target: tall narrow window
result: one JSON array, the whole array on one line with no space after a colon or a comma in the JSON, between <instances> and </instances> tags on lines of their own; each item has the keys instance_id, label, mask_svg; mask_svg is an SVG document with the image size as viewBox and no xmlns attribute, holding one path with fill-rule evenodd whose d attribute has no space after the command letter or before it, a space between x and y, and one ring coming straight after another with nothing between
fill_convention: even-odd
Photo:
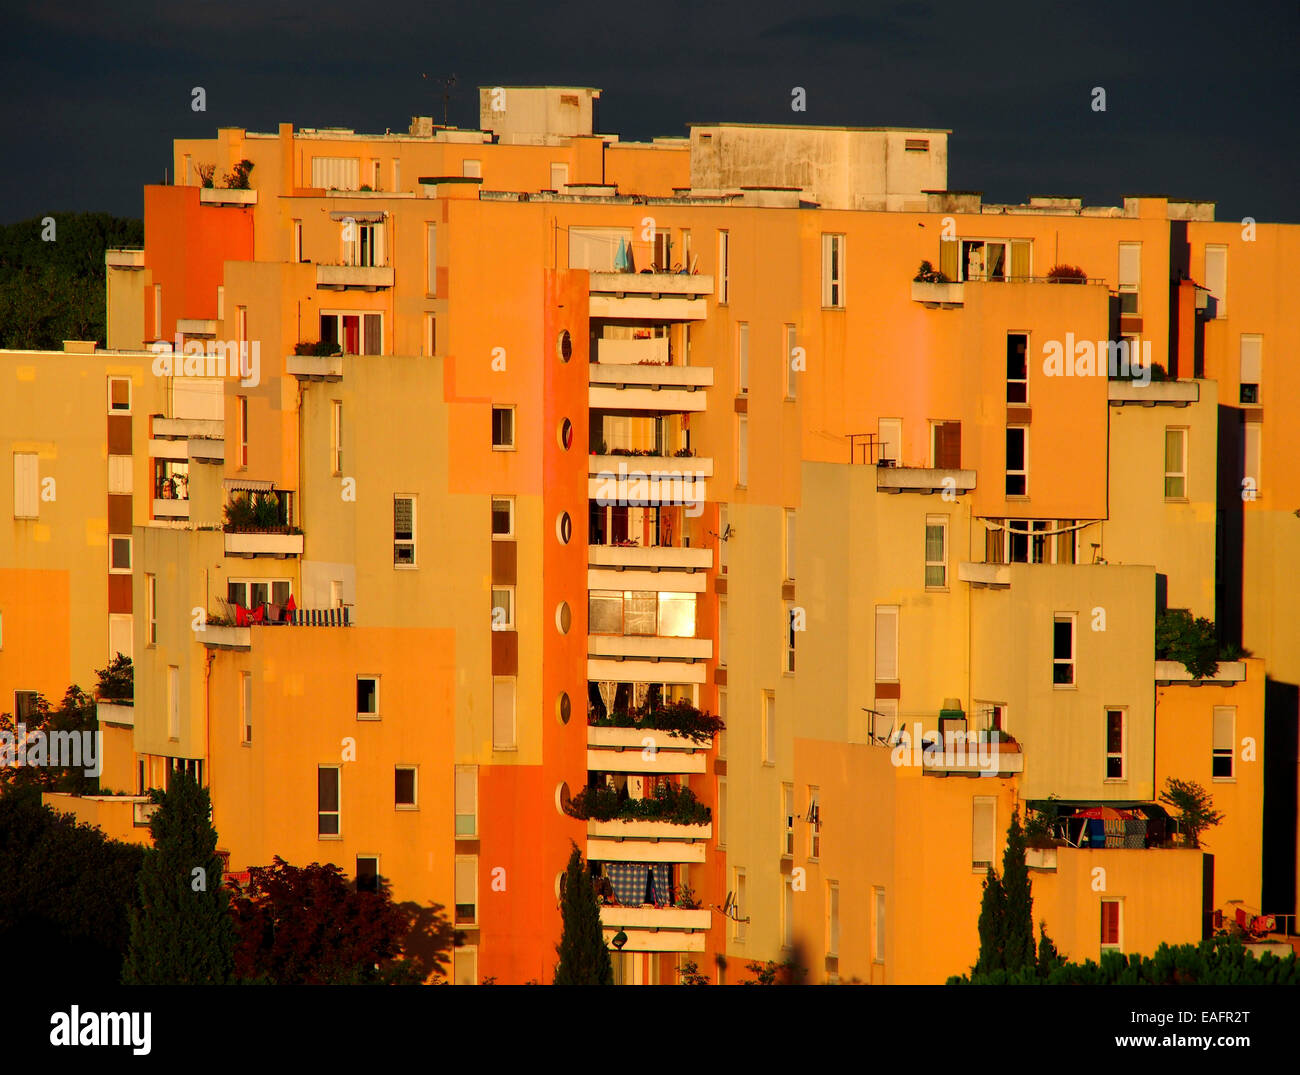
<instances>
[{"instance_id":1,"label":"tall narrow window","mask_svg":"<svg viewBox=\"0 0 1300 1075\"><path fill-rule=\"evenodd\" d=\"M718 303L725 305L729 300L729 233L722 229L718 234Z\"/></svg>"},{"instance_id":2,"label":"tall narrow window","mask_svg":"<svg viewBox=\"0 0 1300 1075\"><path fill-rule=\"evenodd\" d=\"M514 513L515 501L514 497L505 496L501 497L493 497L491 501L491 522L492 536L494 540L513 539L515 535L514 520Z\"/></svg>"},{"instance_id":3,"label":"tall narrow window","mask_svg":"<svg viewBox=\"0 0 1300 1075\"><path fill-rule=\"evenodd\" d=\"M418 808L418 769L413 766L394 766L394 804L396 809L403 810L412 810Z\"/></svg>"},{"instance_id":4,"label":"tall narrow window","mask_svg":"<svg viewBox=\"0 0 1300 1075\"><path fill-rule=\"evenodd\" d=\"M1243 491L1250 490L1254 499L1261 487L1261 442L1263 423L1258 421L1246 421L1243 425L1244 457L1243 461L1244 467L1243 479L1250 479L1250 485L1243 483Z\"/></svg>"},{"instance_id":5,"label":"tall narrow window","mask_svg":"<svg viewBox=\"0 0 1300 1075\"><path fill-rule=\"evenodd\" d=\"M146 603L147 645L154 646L157 642L157 580L155 574L146 574Z\"/></svg>"},{"instance_id":6,"label":"tall narrow window","mask_svg":"<svg viewBox=\"0 0 1300 1075\"><path fill-rule=\"evenodd\" d=\"M822 239L822 306L829 308L844 308L844 258L845 236L840 234L823 234Z\"/></svg>"},{"instance_id":7,"label":"tall narrow window","mask_svg":"<svg viewBox=\"0 0 1300 1075\"><path fill-rule=\"evenodd\" d=\"M380 718L380 711L378 705L379 683L379 677L372 675L358 675L356 679L356 719L365 719L376 720Z\"/></svg>"},{"instance_id":8,"label":"tall narrow window","mask_svg":"<svg viewBox=\"0 0 1300 1075\"><path fill-rule=\"evenodd\" d=\"M747 394L749 390L749 323L739 323L737 327L737 394Z\"/></svg>"},{"instance_id":9,"label":"tall narrow window","mask_svg":"<svg viewBox=\"0 0 1300 1075\"><path fill-rule=\"evenodd\" d=\"M795 843L795 793L793 784L786 783L782 784L781 803L783 828L782 843L782 856L788 858L793 856Z\"/></svg>"},{"instance_id":10,"label":"tall narrow window","mask_svg":"<svg viewBox=\"0 0 1300 1075\"><path fill-rule=\"evenodd\" d=\"M238 462L240 467L247 467L249 459L248 412L248 397L240 395L237 399L238 431L239 437Z\"/></svg>"},{"instance_id":11,"label":"tall narrow window","mask_svg":"<svg viewBox=\"0 0 1300 1075\"><path fill-rule=\"evenodd\" d=\"M926 589L945 589L947 585L947 564L946 553L947 525L948 521L946 516L927 516L925 526L925 553L924 580Z\"/></svg>"},{"instance_id":12,"label":"tall narrow window","mask_svg":"<svg viewBox=\"0 0 1300 1075\"><path fill-rule=\"evenodd\" d=\"M748 418L746 414L737 415L737 485L743 487L748 486Z\"/></svg>"},{"instance_id":13,"label":"tall narrow window","mask_svg":"<svg viewBox=\"0 0 1300 1075\"><path fill-rule=\"evenodd\" d=\"M727 598L719 595L718 602L718 632L717 649L718 655L717 662L720 667L725 667L727 663L728 615Z\"/></svg>"},{"instance_id":14,"label":"tall narrow window","mask_svg":"<svg viewBox=\"0 0 1300 1075\"><path fill-rule=\"evenodd\" d=\"M433 223L426 223L426 239L427 295L436 297L437 291L437 225Z\"/></svg>"},{"instance_id":15,"label":"tall narrow window","mask_svg":"<svg viewBox=\"0 0 1300 1075\"><path fill-rule=\"evenodd\" d=\"M1125 722L1125 711L1121 709L1106 709L1106 725L1105 780L1123 780L1125 776L1126 735Z\"/></svg>"},{"instance_id":16,"label":"tall narrow window","mask_svg":"<svg viewBox=\"0 0 1300 1075\"><path fill-rule=\"evenodd\" d=\"M1212 313L1216 317L1226 317L1226 275L1227 245L1207 245L1205 249L1205 286L1209 291L1214 301Z\"/></svg>"},{"instance_id":17,"label":"tall narrow window","mask_svg":"<svg viewBox=\"0 0 1300 1075\"><path fill-rule=\"evenodd\" d=\"M1167 500L1182 500L1187 498L1187 428L1170 427L1165 430L1165 456L1164 495Z\"/></svg>"},{"instance_id":18,"label":"tall narrow window","mask_svg":"<svg viewBox=\"0 0 1300 1075\"><path fill-rule=\"evenodd\" d=\"M341 832L341 771L339 766L318 766L318 836L338 836Z\"/></svg>"},{"instance_id":19,"label":"tall narrow window","mask_svg":"<svg viewBox=\"0 0 1300 1075\"><path fill-rule=\"evenodd\" d=\"M808 786L808 811L806 819L809 825L808 836L808 858L812 860L820 859L821 841L820 793L818 786Z\"/></svg>"},{"instance_id":20,"label":"tall narrow window","mask_svg":"<svg viewBox=\"0 0 1300 1075\"><path fill-rule=\"evenodd\" d=\"M898 656L899 606L876 606L875 638L875 680L887 682L897 681L899 677Z\"/></svg>"},{"instance_id":21,"label":"tall narrow window","mask_svg":"<svg viewBox=\"0 0 1300 1075\"><path fill-rule=\"evenodd\" d=\"M343 404L341 400L332 400L331 405L331 449L330 454L331 472L333 476L340 476L343 471Z\"/></svg>"},{"instance_id":22,"label":"tall narrow window","mask_svg":"<svg viewBox=\"0 0 1300 1075\"><path fill-rule=\"evenodd\" d=\"M301 263L303 260L303 222L300 220L293 220L293 244L292 259L294 263Z\"/></svg>"},{"instance_id":23,"label":"tall narrow window","mask_svg":"<svg viewBox=\"0 0 1300 1075\"><path fill-rule=\"evenodd\" d=\"M1139 297L1141 269L1141 243L1119 243L1118 287L1121 315L1137 315L1140 311Z\"/></svg>"},{"instance_id":24,"label":"tall narrow window","mask_svg":"<svg viewBox=\"0 0 1300 1075\"><path fill-rule=\"evenodd\" d=\"M126 377L109 377L109 414L131 414L131 380Z\"/></svg>"},{"instance_id":25,"label":"tall narrow window","mask_svg":"<svg viewBox=\"0 0 1300 1075\"><path fill-rule=\"evenodd\" d=\"M733 940L738 943L744 943L747 938L747 920L748 914L747 881L745 868L737 867L734 870L734 886L735 918L733 922Z\"/></svg>"},{"instance_id":26,"label":"tall narrow window","mask_svg":"<svg viewBox=\"0 0 1300 1075\"><path fill-rule=\"evenodd\" d=\"M458 765L455 769L455 833L457 837L469 838L478 836L477 822L478 774L477 765Z\"/></svg>"},{"instance_id":27,"label":"tall narrow window","mask_svg":"<svg viewBox=\"0 0 1300 1075\"><path fill-rule=\"evenodd\" d=\"M727 820L728 816L727 803L727 788L725 776L718 776L716 780L717 810L717 845L719 849L725 849L727 842Z\"/></svg>"},{"instance_id":28,"label":"tall narrow window","mask_svg":"<svg viewBox=\"0 0 1300 1075\"><path fill-rule=\"evenodd\" d=\"M416 502L414 496L394 495L393 562L395 566L416 566Z\"/></svg>"},{"instance_id":29,"label":"tall narrow window","mask_svg":"<svg viewBox=\"0 0 1300 1075\"><path fill-rule=\"evenodd\" d=\"M878 423L878 451L877 460L870 460L867 462L880 461L890 461L897 466L901 461L902 420L898 418L879 418Z\"/></svg>"},{"instance_id":30,"label":"tall narrow window","mask_svg":"<svg viewBox=\"0 0 1300 1075\"><path fill-rule=\"evenodd\" d=\"M784 548L785 578L792 581L795 579L796 553L796 538L795 521L796 517L794 509L786 509L784 513Z\"/></svg>"},{"instance_id":31,"label":"tall narrow window","mask_svg":"<svg viewBox=\"0 0 1300 1075\"><path fill-rule=\"evenodd\" d=\"M886 893L884 888L876 887L873 890L874 901L873 918L873 961L879 963L884 963L886 955Z\"/></svg>"},{"instance_id":32,"label":"tall narrow window","mask_svg":"<svg viewBox=\"0 0 1300 1075\"><path fill-rule=\"evenodd\" d=\"M243 670L240 674L241 682L241 744L251 744L253 732L252 721L252 673Z\"/></svg>"},{"instance_id":33,"label":"tall narrow window","mask_svg":"<svg viewBox=\"0 0 1300 1075\"><path fill-rule=\"evenodd\" d=\"M550 189L556 192L563 192L564 188L568 185L568 163L552 163L550 166Z\"/></svg>"},{"instance_id":34,"label":"tall narrow window","mask_svg":"<svg viewBox=\"0 0 1300 1075\"><path fill-rule=\"evenodd\" d=\"M178 742L180 734L180 693L179 666L168 666L167 673L167 727L169 740Z\"/></svg>"},{"instance_id":35,"label":"tall narrow window","mask_svg":"<svg viewBox=\"0 0 1300 1075\"><path fill-rule=\"evenodd\" d=\"M39 519L39 457L37 453L15 452L13 457L14 491L14 507L13 514L15 519Z\"/></svg>"},{"instance_id":36,"label":"tall narrow window","mask_svg":"<svg viewBox=\"0 0 1300 1075\"><path fill-rule=\"evenodd\" d=\"M827 955L831 957L837 957L839 953L840 925L839 912L839 890L838 881L827 881L826 912L826 947Z\"/></svg>"},{"instance_id":37,"label":"tall narrow window","mask_svg":"<svg viewBox=\"0 0 1300 1075\"><path fill-rule=\"evenodd\" d=\"M792 400L797 397L797 376L799 371L796 367L798 357L796 353L797 347L796 326L788 324L784 326L785 343L784 356L786 367L786 398Z\"/></svg>"},{"instance_id":38,"label":"tall narrow window","mask_svg":"<svg viewBox=\"0 0 1300 1075\"><path fill-rule=\"evenodd\" d=\"M764 765L775 765L776 733L776 703L773 691L764 691L762 697L762 759Z\"/></svg>"},{"instance_id":39,"label":"tall narrow window","mask_svg":"<svg viewBox=\"0 0 1300 1075\"><path fill-rule=\"evenodd\" d=\"M515 676L493 676L493 716L492 733L494 750L516 750L516 697L517 681Z\"/></svg>"},{"instance_id":40,"label":"tall narrow window","mask_svg":"<svg viewBox=\"0 0 1300 1075\"><path fill-rule=\"evenodd\" d=\"M1119 950L1122 945L1122 900L1101 900L1101 915L1100 946L1102 951L1113 950Z\"/></svg>"},{"instance_id":41,"label":"tall narrow window","mask_svg":"<svg viewBox=\"0 0 1300 1075\"><path fill-rule=\"evenodd\" d=\"M1028 351L1028 336L1023 333L1008 333L1006 344L1006 403L1022 404L1027 402L1028 367L1027 357Z\"/></svg>"},{"instance_id":42,"label":"tall narrow window","mask_svg":"<svg viewBox=\"0 0 1300 1075\"><path fill-rule=\"evenodd\" d=\"M491 593L491 625L493 631L515 631L515 586L492 586Z\"/></svg>"},{"instance_id":43,"label":"tall narrow window","mask_svg":"<svg viewBox=\"0 0 1300 1075\"><path fill-rule=\"evenodd\" d=\"M456 856L454 865L455 911L455 925L471 925L477 923L478 865L478 856Z\"/></svg>"},{"instance_id":44,"label":"tall narrow window","mask_svg":"<svg viewBox=\"0 0 1300 1075\"><path fill-rule=\"evenodd\" d=\"M1023 426L1007 426L1006 431L1006 442L1005 495L1009 497L1027 495L1028 446L1028 428Z\"/></svg>"},{"instance_id":45,"label":"tall narrow window","mask_svg":"<svg viewBox=\"0 0 1300 1075\"><path fill-rule=\"evenodd\" d=\"M780 919L781 947L788 949L793 946L793 927L794 905L793 882L791 877L781 877L782 889L781 914Z\"/></svg>"},{"instance_id":46,"label":"tall narrow window","mask_svg":"<svg viewBox=\"0 0 1300 1075\"><path fill-rule=\"evenodd\" d=\"M162 339L164 335L163 326L162 284L155 284L153 290L153 311L154 333L155 339Z\"/></svg>"},{"instance_id":47,"label":"tall narrow window","mask_svg":"<svg viewBox=\"0 0 1300 1075\"><path fill-rule=\"evenodd\" d=\"M1075 684L1075 633L1076 615L1072 613L1055 615L1053 625L1053 685L1058 686L1067 686Z\"/></svg>"},{"instance_id":48,"label":"tall narrow window","mask_svg":"<svg viewBox=\"0 0 1300 1075\"><path fill-rule=\"evenodd\" d=\"M1235 775L1234 758L1235 726L1236 708L1229 706L1216 706L1213 711L1212 748L1212 777L1216 780L1232 780Z\"/></svg>"},{"instance_id":49,"label":"tall narrow window","mask_svg":"<svg viewBox=\"0 0 1300 1075\"><path fill-rule=\"evenodd\" d=\"M378 857L371 855L357 855L356 860L356 888L358 892L377 892L379 888L379 874Z\"/></svg>"},{"instance_id":50,"label":"tall narrow window","mask_svg":"<svg viewBox=\"0 0 1300 1075\"><path fill-rule=\"evenodd\" d=\"M1262 336L1257 334L1243 334L1240 338L1239 373L1239 403L1253 405L1260 402L1259 392L1262 370Z\"/></svg>"},{"instance_id":51,"label":"tall narrow window","mask_svg":"<svg viewBox=\"0 0 1300 1075\"><path fill-rule=\"evenodd\" d=\"M719 508L719 526L718 530L719 536L719 552L718 556L719 562L719 571L722 575L727 573L728 565L729 532L728 519L729 512L727 504L721 504Z\"/></svg>"},{"instance_id":52,"label":"tall narrow window","mask_svg":"<svg viewBox=\"0 0 1300 1075\"><path fill-rule=\"evenodd\" d=\"M786 654L784 672L792 675L795 671L795 651L798 623L794 604L790 601L785 601L784 606L786 621Z\"/></svg>"},{"instance_id":53,"label":"tall narrow window","mask_svg":"<svg viewBox=\"0 0 1300 1075\"><path fill-rule=\"evenodd\" d=\"M972 800L972 868L977 871L982 871L994 863L996 855L997 832L996 813L997 798L990 796L974 796Z\"/></svg>"}]
</instances>

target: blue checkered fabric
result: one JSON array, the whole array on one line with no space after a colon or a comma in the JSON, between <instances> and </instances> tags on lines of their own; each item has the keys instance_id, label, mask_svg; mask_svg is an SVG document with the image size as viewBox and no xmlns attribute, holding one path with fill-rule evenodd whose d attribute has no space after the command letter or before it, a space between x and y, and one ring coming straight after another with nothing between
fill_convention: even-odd
<instances>
[{"instance_id":1,"label":"blue checkered fabric","mask_svg":"<svg viewBox=\"0 0 1300 1075\"><path fill-rule=\"evenodd\" d=\"M673 889L670 863L657 863L650 866L652 887L651 902L658 906L666 906L671 905L673 898Z\"/></svg>"},{"instance_id":2,"label":"blue checkered fabric","mask_svg":"<svg viewBox=\"0 0 1300 1075\"><path fill-rule=\"evenodd\" d=\"M640 907L645 900L649 867L643 863L604 863L604 870L611 882L617 902L624 906Z\"/></svg>"}]
</instances>

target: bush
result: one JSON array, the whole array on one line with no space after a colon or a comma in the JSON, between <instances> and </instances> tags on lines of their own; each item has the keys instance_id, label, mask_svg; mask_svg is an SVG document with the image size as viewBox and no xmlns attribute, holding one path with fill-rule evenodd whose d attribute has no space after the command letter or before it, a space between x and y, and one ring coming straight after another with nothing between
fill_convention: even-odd
<instances>
[{"instance_id":1,"label":"bush","mask_svg":"<svg viewBox=\"0 0 1300 1075\"><path fill-rule=\"evenodd\" d=\"M196 166L196 170L201 182L201 188L210 189L214 187L215 163L203 163Z\"/></svg>"},{"instance_id":2,"label":"bush","mask_svg":"<svg viewBox=\"0 0 1300 1075\"><path fill-rule=\"evenodd\" d=\"M132 659L119 652L107 667L96 672L98 682L95 691L96 698L105 701L133 701L133 668Z\"/></svg>"},{"instance_id":3,"label":"bush","mask_svg":"<svg viewBox=\"0 0 1300 1075\"><path fill-rule=\"evenodd\" d=\"M590 711L588 725L602 727L642 728L662 731L703 744L710 743L714 735L725 729L724 721L683 700L612 713L602 718L597 711Z\"/></svg>"},{"instance_id":4,"label":"bush","mask_svg":"<svg viewBox=\"0 0 1300 1075\"><path fill-rule=\"evenodd\" d=\"M1202 617L1194 619L1187 609L1169 609L1157 614L1155 635L1156 659L1179 661L1194 678L1200 679L1217 674L1221 649L1214 622Z\"/></svg>"},{"instance_id":5,"label":"bush","mask_svg":"<svg viewBox=\"0 0 1300 1075\"><path fill-rule=\"evenodd\" d=\"M1080 267L1067 264L1059 264L1054 266L1048 271L1047 280L1052 283L1086 283L1088 278L1086 272Z\"/></svg>"},{"instance_id":6,"label":"bush","mask_svg":"<svg viewBox=\"0 0 1300 1075\"><path fill-rule=\"evenodd\" d=\"M923 259L914 278L914 282L937 283L947 283L951 282L945 273L934 268L931 262Z\"/></svg>"},{"instance_id":7,"label":"bush","mask_svg":"<svg viewBox=\"0 0 1300 1075\"><path fill-rule=\"evenodd\" d=\"M661 821L679 825L707 825L711 820L711 809L699 801L689 787L664 783L659 785L653 798L633 799L608 786L588 786L572 798L571 803L575 816L585 820Z\"/></svg>"},{"instance_id":8,"label":"bush","mask_svg":"<svg viewBox=\"0 0 1300 1075\"><path fill-rule=\"evenodd\" d=\"M1214 809L1212 796L1199 783L1172 778L1167 778L1165 786L1160 795L1160 801L1178 811L1176 819L1186 845L1195 848L1200 848L1200 835L1205 829L1218 825L1224 816Z\"/></svg>"},{"instance_id":9,"label":"bush","mask_svg":"<svg viewBox=\"0 0 1300 1075\"><path fill-rule=\"evenodd\" d=\"M234 189L245 190L249 189L249 176L254 166L251 161L244 159L234 166L231 172L225 176L225 184L228 189Z\"/></svg>"},{"instance_id":10,"label":"bush","mask_svg":"<svg viewBox=\"0 0 1300 1075\"><path fill-rule=\"evenodd\" d=\"M294 348L294 354L298 356L331 357L341 354L341 349L338 344L325 341L299 341Z\"/></svg>"}]
</instances>

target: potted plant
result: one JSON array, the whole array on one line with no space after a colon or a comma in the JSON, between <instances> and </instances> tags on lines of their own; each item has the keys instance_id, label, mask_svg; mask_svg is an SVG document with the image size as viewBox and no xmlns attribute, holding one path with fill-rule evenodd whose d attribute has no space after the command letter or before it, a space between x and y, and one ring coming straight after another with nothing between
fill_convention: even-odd
<instances>
[{"instance_id":1,"label":"potted plant","mask_svg":"<svg viewBox=\"0 0 1300 1075\"><path fill-rule=\"evenodd\" d=\"M1048 271L1047 278L1048 283L1072 283L1079 284L1086 283L1088 278L1086 272L1080 267L1063 263L1054 266Z\"/></svg>"},{"instance_id":2,"label":"potted plant","mask_svg":"<svg viewBox=\"0 0 1300 1075\"><path fill-rule=\"evenodd\" d=\"M936 270L928 260L923 260L914 278L914 282L925 283L938 283L942 284L951 282L948 276L940 270Z\"/></svg>"}]
</instances>

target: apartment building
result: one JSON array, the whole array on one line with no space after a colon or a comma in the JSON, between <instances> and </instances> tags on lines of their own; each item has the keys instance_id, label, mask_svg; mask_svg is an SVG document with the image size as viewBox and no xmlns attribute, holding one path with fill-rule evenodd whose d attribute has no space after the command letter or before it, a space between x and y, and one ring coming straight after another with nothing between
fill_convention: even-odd
<instances>
[{"instance_id":1,"label":"apartment building","mask_svg":"<svg viewBox=\"0 0 1300 1075\"><path fill-rule=\"evenodd\" d=\"M1200 938L1213 911L1295 912L1297 651L1284 564L1295 537L1286 405L1298 396L1281 356L1297 342L1276 295L1280 267L1300 242L1294 226L1215 223L1212 205L1145 196L1101 209L1058 198L998 207L947 189L947 131L699 125L685 138L630 144L594 131L595 89L483 88L479 132L442 128L416 116L407 134L233 129L175 144L176 186L145 187L145 249L110 253L108 352L0 356L12 377L61 399L72 379L125 377L135 393L136 483L154 494L131 502L129 587L93 576L88 499L42 538L55 508L29 515L30 455L96 458L101 441L55 405L33 407L13 444L15 521L0 569L0 688L54 692L121 650L136 660L136 697L111 746L120 797L51 801L118 834L145 839L141 794L183 765L211 786L216 826L233 872L271 861L334 861L364 884L386 877L398 899L439 904L460 932L454 982L550 980L562 873L573 840L598 869L619 982L669 983L687 958L720 983L744 979L746 962L795 959L813 981L937 982L975 962L980 885L1015 808L1054 802L1072 841L1032 853L1036 916L1071 958ZM1201 682L1154 656L1155 616L1166 607L1214 618L1253 654ZM1165 777L1199 780L1226 816L1200 850L1153 847ZM689 823L643 819L629 803L687 789L699 808ZM1170 380L1106 375L1120 345L1165 367ZM674 735L669 711L724 720L718 736ZM68 636L33 666L25 655L51 620ZM573 803L615 791L620 813L592 820ZM219 185L243 160L253 164L247 190ZM984 732L976 758L941 749ZM1079 265L1087 282L1049 279L1055 265ZM913 280L927 260L949 281ZM1125 822L1153 835L1122 845Z\"/></svg>"}]
</instances>

